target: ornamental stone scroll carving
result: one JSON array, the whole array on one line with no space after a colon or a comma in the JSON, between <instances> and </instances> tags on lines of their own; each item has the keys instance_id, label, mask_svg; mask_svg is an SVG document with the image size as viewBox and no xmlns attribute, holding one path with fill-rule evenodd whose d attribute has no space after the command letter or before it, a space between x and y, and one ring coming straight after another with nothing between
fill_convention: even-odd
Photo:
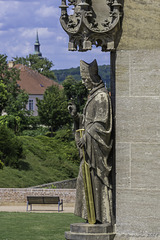
<instances>
[{"instance_id":1,"label":"ornamental stone scroll carving","mask_svg":"<svg viewBox=\"0 0 160 240\"><path fill-rule=\"evenodd\" d=\"M109 51L115 49L116 43L117 34L121 29L122 6L119 0L99 0L101 1L93 0L68 0L68 7L66 4L66 0L61 0L61 13L60 22L63 28L69 36L68 50L73 51L86 51L92 49L92 45L101 46L102 51ZM72 14L68 15L67 9L69 6L73 6L72 10Z\"/></svg>"}]
</instances>

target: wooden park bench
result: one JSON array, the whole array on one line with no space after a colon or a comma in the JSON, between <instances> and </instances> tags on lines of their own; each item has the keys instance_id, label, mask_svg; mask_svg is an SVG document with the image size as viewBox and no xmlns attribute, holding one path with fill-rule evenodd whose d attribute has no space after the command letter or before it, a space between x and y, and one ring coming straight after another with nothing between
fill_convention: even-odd
<instances>
[{"instance_id":1,"label":"wooden park bench","mask_svg":"<svg viewBox=\"0 0 160 240\"><path fill-rule=\"evenodd\" d=\"M62 198L60 201L60 198L57 196L27 196L27 210L28 212L28 207L30 204L30 211L32 211L32 204L58 204L58 212L61 211L63 211L63 202ZM61 205L61 209L60 211L60 207Z\"/></svg>"}]
</instances>

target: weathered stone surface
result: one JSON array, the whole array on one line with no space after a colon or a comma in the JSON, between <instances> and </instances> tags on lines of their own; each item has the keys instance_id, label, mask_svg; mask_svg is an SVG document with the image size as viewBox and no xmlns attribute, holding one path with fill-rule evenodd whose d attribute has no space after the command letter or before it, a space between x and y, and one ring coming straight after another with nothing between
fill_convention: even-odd
<instances>
[{"instance_id":1,"label":"weathered stone surface","mask_svg":"<svg viewBox=\"0 0 160 240\"><path fill-rule=\"evenodd\" d=\"M27 199L27 196L59 196L61 200L62 198L64 202L65 203L75 203L76 191L75 189L41 189L23 188L0 188L0 205L4 204L16 203L14 204L21 203L26 203Z\"/></svg>"},{"instance_id":2,"label":"weathered stone surface","mask_svg":"<svg viewBox=\"0 0 160 240\"><path fill-rule=\"evenodd\" d=\"M68 232L65 232L65 238L68 240L113 240L115 236L114 230L115 230L113 226L109 226L108 224L97 224L79 223L74 223L76 224L71 224L70 229L72 231Z\"/></svg>"},{"instance_id":3,"label":"weathered stone surface","mask_svg":"<svg viewBox=\"0 0 160 240\"><path fill-rule=\"evenodd\" d=\"M160 50L145 50L145 51L138 50L136 51L130 51L130 55L129 59L130 65L130 76L129 80L130 90L130 95L133 96L155 96L159 97L160 95Z\"/></svg>"},{"instance_id":4,"label":"weathered stone surface","mask_svg":"<svg viewBox=\"0 0 160 240\"><path fill-rule=\"evenodd\" d=\"M117 64L116 65L116 95L119 96L148 96L160 96L160 86L159 82L160 76L160 69L159 65L160 59L160 50L150 50L146 49L148 50L143 50L117 51L116 60Z\"/></svg>"},{"instance_id":5,"label":"weathered stone surface","mask_svg":"<svg viewBox=\"0 0 160 240\"><path fill-rule=\"evenodd\" d=\"M120 236L122 235L116 235L114 239L115 240L160 240L160 237L156 237L152 236L154 237L149 236L141 237L136 236L132 237L134 236L131 236L127 235L129 236L124 235Z\"/></svg>"},{"instance_id":6,"label":"weathered stone surface","mask_svg":"<svg viewBox=\"0 0 160 240\"><path fill-rule=\"evenodd\" d=\"M68 15L67 9L66 0L62 0L61 9L61 13L60 22L63 28L67 33L69 35L69 39L68 50L73 51L79 50L80 51L84 51L91 50L93 44L97 46L101 46L103 51L108 51L115 48L117 46L117 42L116 35L121 29L120 19L122 18L122 10L123 6L119 2L112 0L107 1L105 0L101 0L100 3L96 0L88 1L82 0L84 1L78 0L69 0L69 5L73 5L72 14Z\"/></svg>"},{"instance_id":7,"label":"weathered stone surface","mask_svg":"<svg viewBox=\"0 0 160 240\"><path fill-rule=\"evenodd\" d=\"M130 68L129 62L130 56L130 52L119 51L116 57L116 75L118 76L116 80L116 96L129 96L129 81L130 77L129 72L129 66Z\"/></svg>"},{"instance_id":8,"label":"weathered stone surface","mask_svg":"<svg viewBox=\"0 0 160 240\"><path fill-rule=\"evenodd\" d=\"M139 188L139 189L143 188L148 189L146 188L155 189L159 189L160 179L160 142L159 144L133 143L131 147L131 184L132 188ZM159 209L156 210L159 211ZM160 198L159 201L160 203Z\"/></svg>"},{"instance_id":9,"label":"weathered stone surface","mask_svg":"<svg viewBox=\"0 0 160 240\"><path fill-rule=\"evenodd\" d=\"M115 240L145 240L160 239L160 189L159 185L160 179L159 175L160 167L159 161L160 159L160 41L160 13L159 9L160 5L160 0L124 0L124 12L122 36L116 54L115 62L116 108L116 186L116 235Z\"/></svg>"},{"instance_id":10,"label":"weathered stone surface","mask_svg":"<svg viewBox=\"0 0 160 240\"><path fill-rule=\"evenodd\" d=\"M46 187L50 189L52 189L54 185L56 188L57 189L76 189L76 186L77 178L75 178L73 179L66 180L54 182L49 183L36 186L30 187L33 188L46 188Z\"/></svg>"},{"instance_id":11,"label":"weathered stone surface","mask_svg":"<svg viewBox=\"0 0 160 240\"><path fill-rule=\"evenodd\" d=\"M77 233L65 232L65 236L66 240L113 240L115 235L115 234L99 233L98 234L96 233L93 234L89 233L90 234L82 233Z\"/></svg>"},{"instance_id":12,"label":"weathered stone surface","mask_svg":"<svg viewBox=\"0 0 160 240\"><path fill-rule=\"evenodd\" d=\"M111 226L108 224L95 224L79 223L73 223L75 224L71 224L70 227L71 232L77 233L75 232L84 233L111 233L115 232L115 226Z\"/></svg>"},{"instance_id":13,"label":"weathered stone surface","mask_svg":"<svg viewBox=\"0 0 160 240\"><path fill-rule=\"evenodd\" d=\"M122 29L122 35L118 49L152 49L160 49L160 11L159 12L160 6L160 1L158 0L124 0L124 13Z\"/></svg>"},{"instance_id":14,"label":"weathered stone surface","mask_svg":"<svg viewBox=\"0 0 160 240\"><path fill-rule=\"evenodd\" d=\"M118 153L118 155L116 163L116 171L117 187L120 187L129 188L131 184L131 150L131 144L129 143L117 143L116 145L116 149Z\"/></svg>"},{"instance_id":15,"label":"weathered stone surface","mask_svg":"<svg viewBox=\"0 0 160 240\"><path fill-rule=\"evenodd\" d=\"M91 224L98 222L103 223L113 223L112 190L112 184L109 174L112 168L112 162L111 157L109 160L109 155L112 148L112 110L111 101L108 92L105 87L103 82L98 74L98 68L96 60L89 64L81 60L80 63L80 71L82 79L82 82L89 91L88 99L83 110L83 115L78 113L77 112L75 104L70 101L68 108L70 113L73 118L74 122L75 138L77 146L78 146L81 160L80 168L77 180L75 214L76 215L85 219Z\"/></svg>"},{"instance_id":16,"label":"weathered stone surface","mask_svg":"<svg viewBox=\"0 0 160 240\"><path fill-rule=\"evenodd\" d=\"M117 129L117 141L120 142L140 142L159 143L160 141L160 97L121 97L117 99L116 116L117 120L116 127L117 125L116 131Z\"/></svg>"},{"instance_id":17,"label":"weathered stone surface","mask_svg":"<svg viewBox=\"0 0 160 240\"><path fill-rule=\"evenodd\" d=\"M160 206L160 190L155 191L151 190L143 189L124 189L118 188L117 191L117 222L116 224L117 234L119 229L121 234L126 234L136 236L155 236L155 237L160 235L160 216L159 212Z\"/></svg>"}]
</instances>

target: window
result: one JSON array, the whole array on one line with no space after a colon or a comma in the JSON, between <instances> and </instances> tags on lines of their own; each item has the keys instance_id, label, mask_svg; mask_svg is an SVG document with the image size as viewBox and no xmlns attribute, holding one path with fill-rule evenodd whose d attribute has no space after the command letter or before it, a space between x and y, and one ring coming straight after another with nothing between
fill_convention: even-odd
<instances>
[{"instance_id":1,"label":"window","mask_svg":"<svg viewBox=\"0 0 160 240\"><path fill-rule=\"evenodd\" d=\"M29 100L29 111L33 111L33 100Z\"/></svg>"}]
</instances>

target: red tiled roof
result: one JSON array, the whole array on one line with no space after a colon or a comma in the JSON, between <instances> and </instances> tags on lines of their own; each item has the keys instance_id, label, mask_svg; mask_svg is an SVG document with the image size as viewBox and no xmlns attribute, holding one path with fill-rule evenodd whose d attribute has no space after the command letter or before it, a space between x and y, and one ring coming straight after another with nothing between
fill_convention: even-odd
<instances>
[{"instance_id":1,"label":"red tiled roof","mask_svg":"<svg viewBox=\"0 0 160 240\"><path fill-rule=\"evenodd\" d=\"M54 85L58 85L61 89L63 87L56 82L33 70L28 67L21 64L16 64L18 65L13 66L20 70L20 81L17 81L17 84L29 94L34 94L41 95L41 94L43 95L47 87Z\"/></svg>"}]
</instances>

